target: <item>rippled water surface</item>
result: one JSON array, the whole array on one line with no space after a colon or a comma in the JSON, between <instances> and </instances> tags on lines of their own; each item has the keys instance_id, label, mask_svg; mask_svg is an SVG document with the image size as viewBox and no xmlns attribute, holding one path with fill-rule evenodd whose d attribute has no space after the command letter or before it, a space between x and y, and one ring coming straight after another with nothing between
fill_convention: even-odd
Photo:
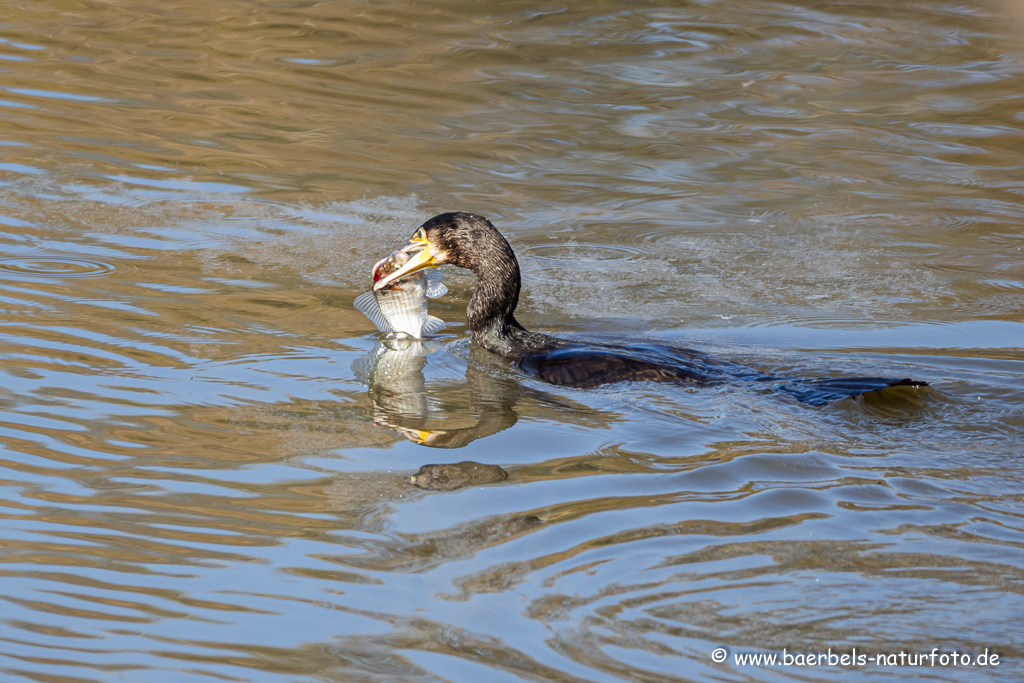
<instances>
[{"instance_id":1,"label":"rippled water surface","mask_svg":"<svg viewBox=\"0 0 1024 683\"><path fill-rule=\"evenodd\" d=\"M248 2L45 0L2 4L0 36L0 675L2 681L596 681L1020 680L1024 673L1024 36L1024 8L1014 2L583 2ZM739 385L696 390L635 382L586 391L541 385L469 343L463 322L474 279L464 271L445 272L450 292L430 308L450 326L427 344L383 345L351 300L369 287L370 267L435 212L458 209L487 214L510 239L524 269L520 321L533 328L591 339L624 339L692 347L768 371L803 376L880 375L928 379L929 389L900 389L815 407ZM736 664L733 654L797 652L996 652L999 666L772 667ZM423 489L410 479L422 465L469 462L448 485Z\"/></svg>"}]
</instances>

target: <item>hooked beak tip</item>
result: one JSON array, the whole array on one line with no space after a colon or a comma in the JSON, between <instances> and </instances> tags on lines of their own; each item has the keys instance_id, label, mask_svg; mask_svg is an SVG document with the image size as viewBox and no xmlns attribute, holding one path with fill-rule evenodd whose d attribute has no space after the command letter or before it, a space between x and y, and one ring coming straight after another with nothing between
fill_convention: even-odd
<instances>
[{"instance_id":1,"label":"hooked beak tip","mask_svg":"<svg viewBox=\"0 0 1024 683\"><path fill-rule=\"evenodd\" d=\"M421 270L439 265L433 257L428 243L411 243L402 249L403 252L411 254L411 258L399 269L375 282L373 287L373 291L378 291L389 284L410 274Z\"/></svg>"}]
</instances>

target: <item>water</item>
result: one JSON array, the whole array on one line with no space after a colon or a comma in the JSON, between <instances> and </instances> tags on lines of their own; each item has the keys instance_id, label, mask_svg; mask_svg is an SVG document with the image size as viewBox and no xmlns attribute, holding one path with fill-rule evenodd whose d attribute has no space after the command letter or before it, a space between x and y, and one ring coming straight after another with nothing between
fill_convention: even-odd
<instances>
[{"instance_id":1,"label":"water","mask_svg":"<svg viewBox=\"0 0 1024 683\"><path fill-rule=\"evenodd\" d=\"M5 681L571 681L1018 680L1022 673L1024 554L1021 447L1024 442L1024 47L1019 3L833 3L501 3L135 2L129 5L48 1L7 5L0 20L0 465L0 677ZM457 323L432 345L385 349L350 301L369 286L369 268L434 213L455 208L485 214L507 234L523 265L525 291L518 318L532 328L593 339L627 339L690 346L766 370L805 376L882 374L927 379L933 386L816 407L737 386L696 390L636 383L583 391L540 385L469 344ZM999 666L772 667L712 662L714 648L743 652L998 652ZM508 477L432 492L409 481L422 465L465 461L500 466ZM453 269L430 312L451 323L463 322L473 278Z\"/></svg>"}]
</instances>

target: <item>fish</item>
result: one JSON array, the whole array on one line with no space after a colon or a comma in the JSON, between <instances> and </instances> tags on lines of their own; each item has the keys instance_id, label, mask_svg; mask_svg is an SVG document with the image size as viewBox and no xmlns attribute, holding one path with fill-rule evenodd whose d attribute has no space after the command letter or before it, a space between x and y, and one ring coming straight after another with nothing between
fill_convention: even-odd
<instances>
[{"instance_id":1,"label":"fish","mask_svg":"<svg viewBox=\"0 0 1024 683\"><path fill-rule=\"evenodd\" d=\"M436 333L446 326L445 322L427 312L428 306L427 297L436 298L448 292L447 287L441 282L442 272L431 270L427 272L419 271L409 276L391 282L378 290L363 293L354 300L353 306L365 315L382 332L395 337L421 339L423 335ZM375 283L400 269L410 257L408 253L397 250L375 264L371 275Z\"/></svg>"}]
</instances>

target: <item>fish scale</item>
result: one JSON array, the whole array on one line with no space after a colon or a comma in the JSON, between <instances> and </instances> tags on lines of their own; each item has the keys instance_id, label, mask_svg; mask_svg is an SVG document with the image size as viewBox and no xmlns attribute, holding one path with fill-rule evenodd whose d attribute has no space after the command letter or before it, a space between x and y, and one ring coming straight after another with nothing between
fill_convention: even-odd
<instances>
[{"instance_id":1,"label":"fish scale","mask_svg":"<svg viewBox=\"0 0 1024 683\"><path fill-rule=\"evenodd\" d=\"M353 301L354 307L368 317L381 332L399 337L406 336L418 339L424 335L434 333L444 328L445 322L429 314L427 298L442 296L448 289L441 283L442 273L436 270L428 273L418 272L389 284L379 290L363 293ZM405 252L397 250L374 265L373 273L374 282L398 270L409 257Z\"/></svg>"}]
</instances>

